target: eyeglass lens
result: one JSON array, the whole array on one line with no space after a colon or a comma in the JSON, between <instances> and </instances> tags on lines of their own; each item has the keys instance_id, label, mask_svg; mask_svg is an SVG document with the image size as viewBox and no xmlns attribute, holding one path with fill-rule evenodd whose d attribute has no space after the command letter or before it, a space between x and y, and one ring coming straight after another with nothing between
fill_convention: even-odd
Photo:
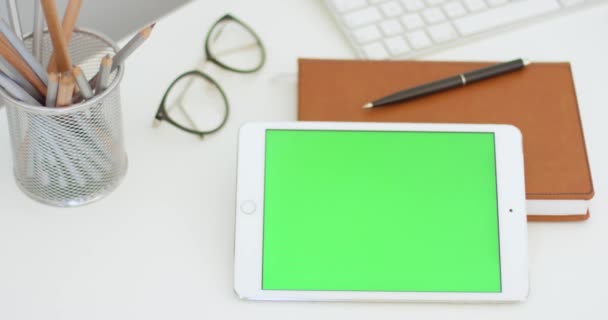
<instances>
[{"instance_id":1,"label":"eyeglass lens","mask_svg":"<svg viewBox=\"0 0 608 320\"><path fill-rule=\"evenodd\" d=\"M211 131L219 127L223 123L226 116L226 108L224 99L218 87L207 79L196 74L192 74L184 77L177 81L171 89L166 98L165 103L165 108L166 116L181 126L190 130L200 132L206 132Z\"/></svg>"},{"instance_id":2,"label":"eyeglass lens","mask_svg":"<svg viewBox=\"0 0 608 320\"><path fill-rule=\"evenodd\" d=\"M252 71L257 69L263 62L263 50L256 36L246 27L242 24L232 19L223 19L210 32L208 39L208 48L211 56L218 62L231 69L241 71Z\"/></svg>"}]
</instances>

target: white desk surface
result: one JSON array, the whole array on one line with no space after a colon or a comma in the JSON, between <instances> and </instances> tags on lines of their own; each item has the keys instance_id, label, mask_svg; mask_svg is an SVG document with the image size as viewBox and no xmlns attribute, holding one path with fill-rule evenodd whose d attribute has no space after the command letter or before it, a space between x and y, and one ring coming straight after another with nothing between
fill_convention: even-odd
<instances>
[{"instance_id":1,"label":"white desk surface","mask_svg":"<svg viewBox=\"0 0 608 320\"><path fill-rule=\"evenodd\" d=\"M608 70L608 9L606 5L550 20L427 57L431 59L462 60L505 60L522 56L533 60L572 61L596 192L590 220L580 223L529 223L530 293L528 302L511 305L485 305L249 302L238 300L233 291L233 255L236 141L238 127L249 120L296 120L296 57L353 58L353 54L320 1L228 0L194 2L160 19L150 39L128 61L122 89L126 146L129 157L129 170L123 183L109 197L88 206L72 209L51 208L30 200L15 186L5 111L0 109L0 319L237 319L499 319L607 319L608 257L605 247L608 243L608 149L606 145L608 97L606 74ZM268 62L260 73L240 76L210 66L206 71L216 78L228 94L233 109L227 126L220 132L201 141L166 124L156 129L151 128L151 122L164 90L175 76L193 67L201 56L203 39L211 23L228 11L235 14L256 29L267 46Z\"/></svg>"}]
</instances>

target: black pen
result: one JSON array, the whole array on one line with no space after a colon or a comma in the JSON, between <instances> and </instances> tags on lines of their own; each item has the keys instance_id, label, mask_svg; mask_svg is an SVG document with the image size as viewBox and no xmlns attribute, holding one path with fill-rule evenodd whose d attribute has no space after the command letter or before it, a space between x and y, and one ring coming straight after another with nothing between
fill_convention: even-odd
<instances>
[{"instance_id":1,"label":"black pen","mask_svg":"<svg viewBox=\"0 0 608 320\"><path fill-rule=\"evenodd\" d=\"M486 67L476 70L467 72L412 88L406 89L371 102L364 105L363 108L372 108L414 99L423 96L447 90L490 78L519 70L531 63L528 60L518 59L515 60Z\"/></svg>"}]
</instances>

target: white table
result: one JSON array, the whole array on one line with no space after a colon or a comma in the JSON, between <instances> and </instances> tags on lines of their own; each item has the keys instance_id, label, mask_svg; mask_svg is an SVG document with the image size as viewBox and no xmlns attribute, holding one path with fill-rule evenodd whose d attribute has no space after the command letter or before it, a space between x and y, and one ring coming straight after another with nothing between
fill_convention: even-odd
<instances>
[{"instance_id":1,"label":"white table","mask_svg":"<svg viewBox=\"0 0 608 320\"><path fill-rule=\"evenodd\" d=\"M378 304L350 303L265 303L239 301L232 290L236 143L237 131L242 123L255 120L294 120L296 116L296 57L353 58L353 53L319 1L231 0L226 1L198 1L181 8L160 20L151 38L128 62L122 89L126 145L129 156L129 170L125 180L114 193L99 202L77 209L59 209L38 204L27 197L15 186L5 111L0 109L0 319L211 319L215 318L248 319L347 319L351 318L434 319L596 319L607 319L608 259L605 247L608 243L608 180L606 148L608 91L606 76L608 69L608 5L547 21L428 57L432 59L465 60L505 60L522 56L533 60L572 61L596 192L591 209L592 219L582 223L534 223L529 225L529 243L531 291L527 303L510 305ZM164 89L175 76L193 67L201 56L203 39L211 23L228 11L234 14L257 29L268 48L268 63L260 73L240 76L211 66L206 70L220 82L228 94L232 107L232 114L226 127L220 132L200 140L166 124L156 129L151 128L151 122Z\"/></svg>"}]
</instances>

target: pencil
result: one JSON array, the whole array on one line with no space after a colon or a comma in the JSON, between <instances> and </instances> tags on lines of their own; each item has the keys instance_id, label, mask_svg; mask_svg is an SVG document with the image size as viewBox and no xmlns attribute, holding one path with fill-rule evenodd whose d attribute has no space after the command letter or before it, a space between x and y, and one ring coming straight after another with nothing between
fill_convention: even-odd
<instances>
[{"instance_id":1,"label":"pencil","mask_svg":"<svg viewBox=\"0 0 608 320\"><path fill-rule=\"evenodd\" d=\"M65 107L71 105L75 85L74 78L70 72L66 72L60 77L57 93L57 98L56 103L57 107Z\"/></svg>"},{"instance_id":2,"label":"pencil","mask_svg":"<svg viewBox=\"0 0 608 320\"><path fill-rule=\"evenodd\" d=\"M42 38L44 26L44 19L42 11L40 1L35 1L34 21L33 30L33 52L34 56L39 63L42 63Z\"/></svg>"},{"instance_id":3,"label":"pencil","mask_svg":"<svg viewBox=\"0 0 608 320\"><path fill-rule=\"evenodd\" d=\"M82 4L82 0L70 0L67 6L64 14L62 23L63 35L65 39L67 45L69 45L76 23ZM56 52L53 52L50 58L47 69L49 72L53 72L57 71Z\"/></svg>"},{"instance_id":4,"label":"pencil","mask_svg":"<svg viewBox=\"0 0 608 320\"><path fill-rule=\"evenodd\" d=\"M68 50L67 42L64 36L63 28L59 21L59 18L55 2L54 0L40 0L44 14L46 19L49 32L53 46L56 58L57 70L61 72L69 72L72 66Z\"/></svg>"},{"instance_id":5,"label":"pencil","mask_svg":"<svg viewBox=\"0 0 608 320\"><path fill-rule=\"evenodd\" d=\"M4 72L9 78L19 85L33 97L37 100L42 101L42 95L38 92L36 88L34 88L30 82L26 79L9 63L5 60L3 56L0 55L0 71Z\"/></svg>"},{"instance_id":6,"label":"pencil","mask_svg":"<svg viewBox=\"0 0 608 320\"><path fill-rule=\"evenodd\" d=\"M30 52L26 49L24 45L21 41L10 29L4 20L0 18L0 33L2 33L5 39L10 45L19 55L29 67L43 83L45 87L48 81L47 74L42 67L36 60Z\"/></svg>"},{"instance_id":7,"label":"pencil","mask_svg":"<svg viewBox=\"0 0 608 320\"><path fill-rule=\"evenodd\" d=\"M77 65L73 70L72 72L81 94L85 99L89 99L93 96L93 92L82 71Z\"/></svg>"},{"instance_id":8,"label":"pencil","mask_svg":"<svg viewBox=\"0 0 608 320\"><path fill-rule=\"evenodd\" d=\"M7 93L14 98L28 104L36 106L40 106L39 102L31 96L23 89L2 72L0 72L0 87L4 88Z\"/></svg>"},{"instance_id":9,"label":"pencil","mask_svg":"<svg viewBox=\"0 0 608 320\"><path fill-rule=\"evenodd\" d=\"M154 23L142 29L134 36L133 36L125 46L117 52L113 58L113 62L112 64L111 71L113 71L120 65L140 46L148 39L156 23ZM92 78L89 82L92 87L96 87L96 83L99 73Z\"/></svg>"},{"instance_id":10,"label":"pencil","mask_svg":"<svg viewBox=\"0 0 608 320\"><path fill-rule=\"evenodd\" d=\"M49 82L46 99L46 104L44 104L48 107L56 107L56 102L58 90L58 87L59 77L57 73L53 72L54 73L49 73Z\"/></svg>"},{"instance_id":11,"label":"pencil","mask_svg":"<svg viewBox=\"0 0 608 320\"><path fill-rule=\"evenodd\" d=\"M108 86L110 73L113 62L113 60L110 55L106 55L101 61L100 68L98 74L99 76L96 85L95 94L99 94L106 90Z\"/></svg>"},{"instance_id":12,"label":"pencil","mask_svg":"<svg viewBox=\"0 0 608 320\"><path fill-rule=\"evenodd\" d=\"M8 42L5 37L0 34L0 55L10 64L29 82L36 88L41 95L46 95L46 86L34 73L27 64L19 55Z\"/></svg>"},{"instance_id":13,"label":"pencil","mask_svg":"<svg viewBox=\"0 0 608 320\"><path fill-rule=\"evenodd\" d=\"M21 40L23 39L23 35L20 18L18 8L16 1L17 0L8 0L6 1L7 7L7 9L11 26L13 30L17 37Z\"/></svg>"},{"instance_id":14,"label":"pencil","mask_svg":"<svg viewBox=\"0 0 608 320\"><path fill-rule=\"evenodd\" d=\"M127 57L129 56L140 46L148 39L155 25L155 22L139 31L132 39L130 39L128 43L114 56L112 70L114 70L118 65L122 64Z\"/></svg>"}]
</instances>

